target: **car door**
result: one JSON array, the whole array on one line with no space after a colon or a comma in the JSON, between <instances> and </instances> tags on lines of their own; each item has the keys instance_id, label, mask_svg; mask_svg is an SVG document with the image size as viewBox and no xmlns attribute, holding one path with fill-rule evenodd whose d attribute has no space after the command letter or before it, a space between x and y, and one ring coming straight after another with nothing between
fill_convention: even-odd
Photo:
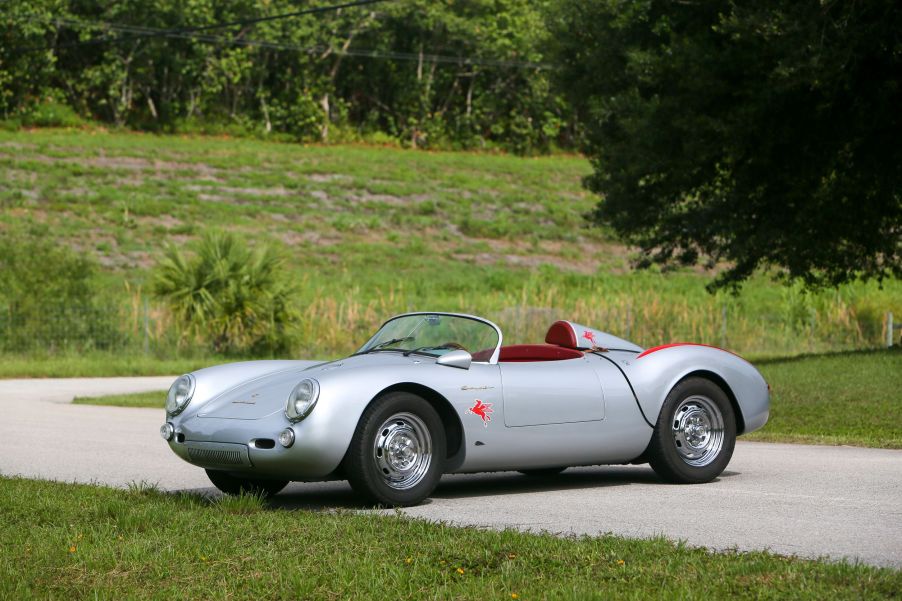
<instances>
[{"instance_id":1,"label":"car door","mask_svg":"<svg viewBox=\"0 0 902 601\"><path fill-rule=\"evenodd\" d=\"M568 360L500 363L502 383L505 426L512 427L595 421L605 419L605 402L602 387L595 370L590 366L586 357Z\"/></svg>"}]
</instances>

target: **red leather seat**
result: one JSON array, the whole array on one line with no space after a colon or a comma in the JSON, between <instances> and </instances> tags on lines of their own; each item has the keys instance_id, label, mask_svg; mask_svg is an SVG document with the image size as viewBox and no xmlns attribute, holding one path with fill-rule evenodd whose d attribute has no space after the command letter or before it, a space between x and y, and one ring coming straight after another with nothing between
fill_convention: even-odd
<instances>
[{"instance_id":1,"label":"red leather seat","mask_svg":"<svg viewBox=\"0 0 902 601\"><path fill-rule=\"evenodd\" d=\"M583 356L582 352L575 350L547 344L525 344L521 345L516 345L502 346L500 350L499 362L529 362L565 360L578 358Z\"/></svg>"}]
</instances>

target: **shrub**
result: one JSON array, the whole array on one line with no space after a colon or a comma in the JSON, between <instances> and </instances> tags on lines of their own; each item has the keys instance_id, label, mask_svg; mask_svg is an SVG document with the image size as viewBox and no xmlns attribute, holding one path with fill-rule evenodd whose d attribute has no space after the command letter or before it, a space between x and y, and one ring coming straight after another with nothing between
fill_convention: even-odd
<instances>
[{"instance_id":1,"label":"shrub","mask_svg":"<svg viewBox=\"0 0 902 601\"><path fill-rule=\"evenodd\" d=\"M233 355L238 354L267 352L274 354L286 352L291 339L291 331L297 315L291 301L296 288L283 273L284 257L271 245L253 251L232 233L211 231L192 247L193 255L186 257L177 247L169 246L156 269L153 282L153 293L165 303L183 328L182 339L192 338L210 346L214 352Z\"/></svg>"},{"instance_id":2,"label":"shrub","mask_svg":"<svg viewBox=\"0 0 902 601\"><path fill-rule=\"evenodd\" d=\"M117 313L99 300L95 263L65 246L59 245L42 236L30 236L5 233L0 237L0 348L7 351L52 351L64 349L107 349L123 345L125 339L116 326Z\"/></svg>"}]
</instances>

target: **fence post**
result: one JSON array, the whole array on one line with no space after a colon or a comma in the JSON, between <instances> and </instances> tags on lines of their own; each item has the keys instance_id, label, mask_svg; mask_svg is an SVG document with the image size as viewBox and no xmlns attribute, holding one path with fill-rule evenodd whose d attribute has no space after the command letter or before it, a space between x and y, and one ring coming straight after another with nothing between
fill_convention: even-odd
<instances>
[{"instance_id":1,"label":"fence post","mask_svg":"<svg viewBox=\"0 0 902 601\"><path fill-rule=\"evenodd\" d=\"M722 317L720 343L721 348L727 348L727 335L728 327L727 323L728 317L728 311L725 303L722 307Z\"/></svg>"},{"instance_id":2,"label":"fence post","mask_svg":"<svg viewBox=\"0 0 902 601\"><path fill-rule=\"evenodd\" d=\"M886 346L890 349L893 345L894 332L893 313L891 312L887 312L886 317Z\"/></svg>"},{"instance_id":3,"label":"fence post","mask_svg":"<svg viewBox=\"0 0 902 601\"><path fill-rule=\"evenodd\" d=\"M149 319L148 302L146 296L143 300L143 350L145 355L149 355Z\"/></svg>"}]
</instances>

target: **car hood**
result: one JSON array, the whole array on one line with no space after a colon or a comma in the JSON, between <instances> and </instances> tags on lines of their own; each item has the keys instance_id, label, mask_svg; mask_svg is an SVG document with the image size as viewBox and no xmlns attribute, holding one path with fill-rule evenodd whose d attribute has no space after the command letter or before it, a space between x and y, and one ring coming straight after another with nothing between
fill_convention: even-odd
<instances>
[{"instance_id":1,"label":"car hood","mask_svg":"<svg viewBox=\"0 0 902 601\"><path fill-rule=\"evenodd\" d=\"M197 413L198 418L240 419L247 420L260 419L285 410L289 394L300 381L306 378L329 378L361 368L387 368L424 362L434 362L433 358L420 355L405 357L400 353L385 352L354 356L335 361L280 370L276 372L263 374L239 384L210 399Z\"/></svg>"}]
</instances>

